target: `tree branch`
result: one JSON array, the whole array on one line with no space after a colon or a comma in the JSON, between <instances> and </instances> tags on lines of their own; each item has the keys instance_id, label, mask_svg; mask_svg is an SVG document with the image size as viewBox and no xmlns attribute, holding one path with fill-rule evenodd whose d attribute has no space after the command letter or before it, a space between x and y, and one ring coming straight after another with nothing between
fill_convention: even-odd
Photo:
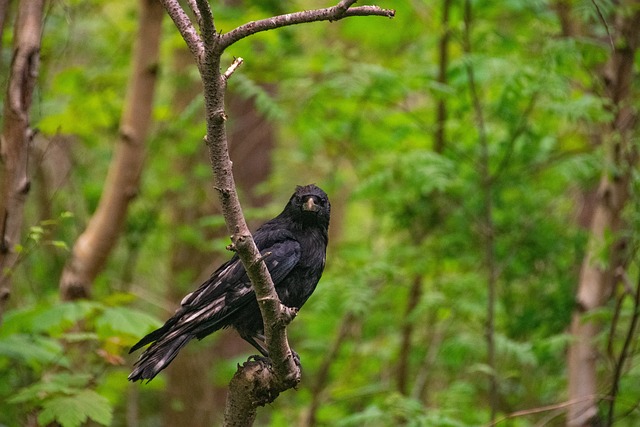
<instances>
[{"instance_id":1,"label":"tree branch","mask_svg":"<svg viewBox=\"0 0 640 427\"><path fill-rule=\"evenodd\" d=\"M391 18L395 17L395 10L383 9L377 6L364 6L349 8L349 5L355 3L354 1L345 2L343 1L336 6L327 8L291 13L251 22L238 27L228 33L221 36L219 47L222 51L234 43L250 35L260 32L292 25L321 21L336 21L346 17L361 16L381 16Z\"/></svg>"},{"instance_id":2,"label":"tree branch","mask_svg":"<svg viewBox=\"0 0 640 427\"><path fill-rule=\"evenodd\" d=\"M177 0L160 0L167 13L173 21L192 54L195 58L197 63L200 64L204 55L204 50L203 43L199 36L190 19L179 4ZM193 6L192 0L188 3ZM199 18L199 14L194 13Z\"/></svg>"},{"instance_id":3,"label":"tree branch","mask_svg":"<svg viewBox=\"0 0 640 427\"><path fill-rule=\"evenodd\" d=\"M197 5L195 0L187 0L187 3L190 9L194 15L196 19L196 21L199 27L203 26L202 25L202 17L199 9Z\"/></svg>"},{"instance_id":4,"label":"tree branch","mask_svg":"<svg viewBox=\"0 0 640 427\"><path fill-rule=\"evenodd\" d=\"M216 32L213 15L209 5L208 0L195 0L196 6L197 6L195 14L200 16L200 31L204 46L205 64L206 62L206 58L211 56L219 38Z\"/></svg>"}]
</instances>

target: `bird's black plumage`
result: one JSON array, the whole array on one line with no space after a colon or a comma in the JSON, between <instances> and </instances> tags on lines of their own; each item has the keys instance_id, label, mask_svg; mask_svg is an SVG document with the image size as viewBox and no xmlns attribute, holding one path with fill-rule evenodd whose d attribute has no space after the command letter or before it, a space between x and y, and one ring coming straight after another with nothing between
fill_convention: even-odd
<instances>
[{"instance_id":1,"label":"bird's black plumage","mask_svg":"<svg viewBox=\"0 0 640 427\"><path fill-rule=\"evenodd\" d=\"M269 356L262 342L264 340L263 321L251 283L238 256L234 256L221 266L195 291L185 296L175 314L160 328L150 333L133 346L130 353L150 343L151 344L142 354L128 378L132 381L152 379L174 359L181 348L194 338L200 339L222 328L231 326L237 330L241 337L258 349L263 355ZM330 204L326 193L316 185L298 186L281 214L259 227L253 235L256 244L262 255L273 280L277 294L284 305L293 308L300 308L314 291L323 271L325 263L330 213Z\"/></svg>"}]
</instances>

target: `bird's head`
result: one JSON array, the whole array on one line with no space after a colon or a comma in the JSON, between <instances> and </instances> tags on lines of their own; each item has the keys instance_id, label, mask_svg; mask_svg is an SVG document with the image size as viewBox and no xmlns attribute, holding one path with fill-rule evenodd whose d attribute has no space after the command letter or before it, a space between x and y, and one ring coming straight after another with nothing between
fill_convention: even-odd
<instances>
[{"instance_id":1,"label":"bird's head","mask_svg":"<svg viewBox=\"0 0 640 427\"><path fill-rule=\"evenodd\" d=\"M328 228L330 213L330 203L327 194L315 184L303 186L297 186L295 193L292 196L287 206L287 210L292 215L300 219L306 224L318 224Z\"/></svg>"}]
</instances>

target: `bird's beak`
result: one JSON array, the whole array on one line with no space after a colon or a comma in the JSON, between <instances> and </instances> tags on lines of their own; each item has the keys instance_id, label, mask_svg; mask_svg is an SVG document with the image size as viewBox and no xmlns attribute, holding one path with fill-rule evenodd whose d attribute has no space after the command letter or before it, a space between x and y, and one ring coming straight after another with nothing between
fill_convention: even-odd
<instances>
[{"instance_id":1,"label":"bird's beak","mask_svg":"<svg viewBox=\"0 0 640 427\"><path fill-rule=\"evenodd\" d=\"M302 205L302 209L305 211L316 212L318 212L320 208L317 204L315 204L313 197L309 197L306 202Z\"/></svg>"}]
</instances>

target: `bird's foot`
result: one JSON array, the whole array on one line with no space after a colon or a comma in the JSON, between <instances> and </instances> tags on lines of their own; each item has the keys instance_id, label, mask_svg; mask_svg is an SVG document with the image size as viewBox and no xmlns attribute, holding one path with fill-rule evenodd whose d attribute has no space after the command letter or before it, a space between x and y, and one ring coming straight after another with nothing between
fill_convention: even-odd
<instances>
[{"instance_id":1,"label":"bird's foot","mask_svg":"<svg viewBox=\"0 0 640 427\"><path fill-rule=\"evenodd\" d=\"M294 362L299 369L301 368L301 361L300 357L298 353L292 349L291 350L291 355L293 359Z\"/></svg>"},{"instance_id":2,"label":"bird's foot","mask_svg":"<svg viewBox=\"0 0 640 427\"><path fill-rule=\"evenodd\" d=\"M267 365L271 365L272 363L271 359L269 357L258 355L251 355L250 357L249 355L248 361L254 361L262 363Z\"/></svg>"}]
</instances>

